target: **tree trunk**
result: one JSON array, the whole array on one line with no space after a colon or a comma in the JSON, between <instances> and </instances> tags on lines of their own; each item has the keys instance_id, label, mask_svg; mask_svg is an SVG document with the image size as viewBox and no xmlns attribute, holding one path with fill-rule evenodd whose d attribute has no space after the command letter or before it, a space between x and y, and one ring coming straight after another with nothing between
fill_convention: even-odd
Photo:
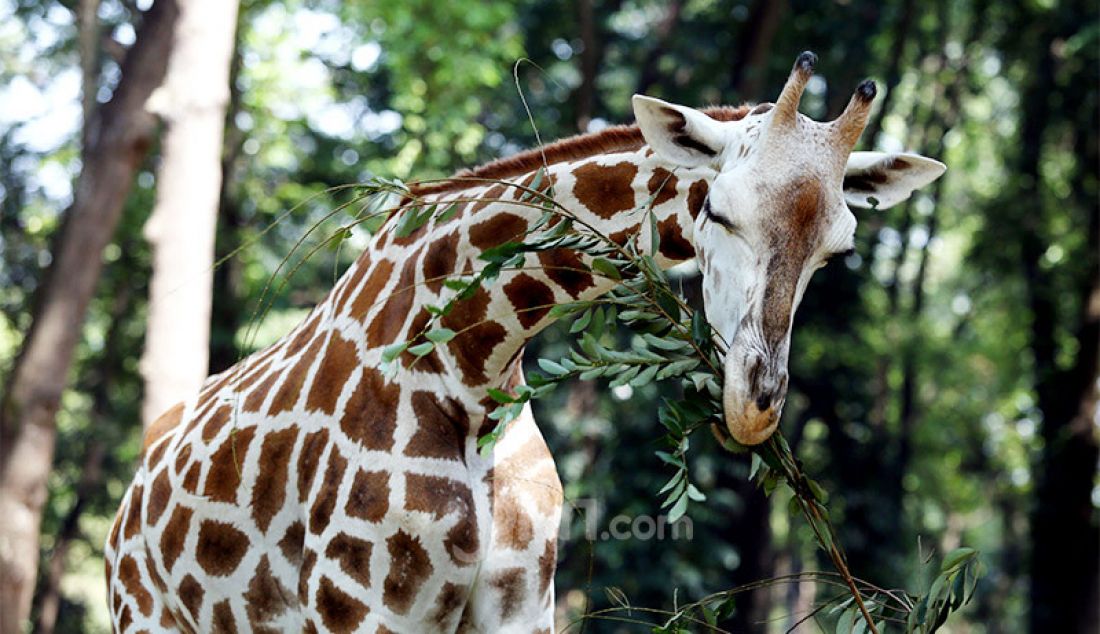
<instances>
[{"instance_id":1,"label":"tree trunk","mask_svg":"<svg viewBox=\"0 0 1100 634\"><path fill-rule=\"evenodd\" d=\"M152 248L153 258L145 349L140 366L145 388L141 417L146 428L172 405L196 392L207 375L215 233L221 181L221 162L225 111L229 96L229 69L236 27L237 3L223 0L192 0L181 5L176 40L164 85L155 93L149 105L166 123L157 178L157 196L154 210L143 231Z\"/></svg>"},{"instance_id":2,"label":"tree trunk","mask_svg":"<svg viewBox=\"0 0 1100 634\"><path fill-rule=\"evenodd\" d=\"M787 7L787 0L756 0L753 4L748 18L741 30L741 44L736 53L730 79L733 97L732 102L760 99L763 81L767 75L767 61L780 20Z\"/></svg>"},{"instance_id":3,"label":"tree trunk","mask_svg":"<svg viewBox=\"0 0 1100 634\"><path fill-rule=\"evenodd\" d=\"M38 535L55 441L55 419L85 314L96 287L102 265L101 253L113 235L136 172L153 141L157 121L146 108L147 97L163 82L179 7L174 0L157 0L144 16L135 42L122 67L122 76L111 100L97 109L83 155L83 166L74 195L74 200L54 241L52 264L36 294L32 324L13 367L0 407L0 558L0 632L19 632L29 612L39 556Z\"/></svg>"},{"instance_id":4,"label":"tree trunk","mask_svg":"<svg viewBox=\"0 0 1100 634\"><path fill-rule=\"evenodd\" d=\"M1012 166L1019 184L1009 195L1010 221L1019 224L1025 291L1031 314L1030 341L1038 406L1042 414L1042 452L1036 469L1035 504L1031 518L1030 597L1030 632L1097 632L1096 598L1100 537L1091 496L1099 453L1095 429L1096 385L1100 352L1100 263L1096 257L1100 244L1100 211L1096 203L1095 176L1098 168L1094 102L1088 98L1085 78L1062 87L1057 84L1059 62L1050 43L1073 35L1083 27L1080 16L1094 13L1084 6L1027 18L1035 27L1033 50L1037 50L1030 82L1022 94L1020 149ZM1082 311L1077 320L1065 313L1065 304L1052 270L1043 267L1043 257L1048 247L1043 238L1049 205L1044 203L1042 164L1048 127L1063 122L1073 123L1080 116L1093 121L1091 126L1073 130L1079 163L1072 191L1090 193L1067 202L1084 225L1087 244L1079 253L1086 259L1087 275L1075 285ZM1059 363L1058 331L1076 322L1078 348L1074 362L1068 368Z\"/></svg>"}]
</instances>

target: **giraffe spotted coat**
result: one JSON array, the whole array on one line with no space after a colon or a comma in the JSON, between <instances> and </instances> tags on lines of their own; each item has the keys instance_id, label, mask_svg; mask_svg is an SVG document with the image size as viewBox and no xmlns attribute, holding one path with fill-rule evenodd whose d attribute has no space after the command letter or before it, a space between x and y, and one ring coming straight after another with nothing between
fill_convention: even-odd
<instances>
[{"instance_id":1,"label":"giraffe spotted coat","mask_svg":"<svg viewBox=\"0 0 1100 634\"><path fill-rule=\"evenodd\" d=\"M387 226L304 322L278 342L207 381L198 396L168 412L147 431L140 468L123 501L106 547L110 608L118 631L534 632L552 632L557 535L563 492L552 459L528 409L508 430L487 458L477 452L477 437L493 427L486 388L520 382L519 360L524 342L550 322L548 314L554 303L594 297L610 289L610 281L594 277L578 254L562 249L529 256L523 270L510 272L455 307L439 324L460 334L419 361L406 352L391 379L380 371L382 349L396 341L415 340L431 319L425 304L443 305L450 297L445 278L477 269L481 251L522 235L541 212L518 202L522 189L485 183L421 190L420 195L459 207L452 219L431 222L403 239ZM577 216L621 243L637 232L645 213L637 212L651 200L660 231L660 258L665 264L694 256L687 233L706 196L707 182L690 171L670 172L642 145L636 129L606 131L594 150L588 137L550 150L549 178L557 200ZM533 185L533 165L505 163L497 170L520 171L514 182ZM743 117L742 109L717 115Z\"/></svg>"}]
</instances>

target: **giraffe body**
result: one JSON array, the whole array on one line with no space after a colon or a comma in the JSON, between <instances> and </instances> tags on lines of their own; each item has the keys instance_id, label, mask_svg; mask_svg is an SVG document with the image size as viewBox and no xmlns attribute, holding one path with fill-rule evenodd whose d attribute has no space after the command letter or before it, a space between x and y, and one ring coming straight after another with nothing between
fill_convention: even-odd
<instances>
[{"instance_id":1,"label":"giraffe body","mask_svg":"<svg viewBox=\"0 0 1100 634\"><path fill-rule=\"evenodd\" d=\"M401 240L385 229L305 322L277 343L208 381L196 399L169 412L149 433L141 467L124 501L108 546L113 611L121 630L172 626L187 631L244 629L356 631L551 631L553 624L553 575L563 492L551 456L528 409L509 428L489 457L478 454L477 438L493 427L486 387L519 382L518 357L525 340L547 324L550 304L599 295L611 285L585 272L577 256L564 251L530 259L530 271L505 273L493 287L460 304L442 323L463 334L423 359L402 358L400 371L388 380L379 369L383 347L415 336L424 326L424 303L443 303L441 278L470 270L484 249L520 235L541 212L510 202L522 193L496 185L437 195L441 201L467 200L455 218ZM642 149L550 167L550 175L575 206L617 195L615 211L633 210L660 184L667 185L660 208L665 263L692 256L683 231L705 195L705 180L672 177ZM644 215L606 212L592 215L609 235L635 232Z\"/></svg>"},{"instance_id":2,"label":"giraffe body","mask_svg":"<svg viewBox=\"0 0 1100 634\"><path fill-rule=\"evenodd\" d=\"M489 455L479 454L476 440L494 427L488 388L513 389L522 379L519 365L524 343L550 322L554 304L598 297L615 283L592 272L585 258L565 248L527 255L524 264L456 304L438 323L457 335L421 358L403 352L391 377L381 372L383 349L399 341L419 342L433 318L425 306L441 306L453 296L444 279L477 271L483 251L524 235L543 211L525 203L527 188L548 189L571 215L621 244L634 237L641 250L650 250L649 213L660 237L655 259L663 266L698 256L703 270L708 318L735 343L727 357L727 383L754 394L753 416L742 415L742 402L726 395L730 430L754 438L777 418L782 399L771 364L785 360L790 318L819 257L851 238L853 226L835 222L844 208L839 184L850 147L821 166L804 162L804 172L776 171L763 147L783 106L783 96L775 107L724 109L702 113L652 100L635 102L642 129L623 127L569 141L470 173L462 184L414 189L413 195L453 210L402 237L393 218L307 319L279 342L206 381L200 395L166 413L147 433L140 467L122 503L106 547L110 607L116 631L552 632L555 570L563 491L552 459L528 408L507 430ZM865 157L848 171L856 191L881 196L882 174L924 165L921 157ZM771 236L766 259L741 244L751 231L749 215L730 220L738 196L788 211L759 220L761 235ZM749 194L727 190L733 176L755 185ZM759 332L759 343L737 348L743 332ZM827 143L827 134L807 126L812 143ZM503 178L514 185L477 181L477 177ZM745 272L760 269L759 281Z\"/></svg>"}]
</instances>

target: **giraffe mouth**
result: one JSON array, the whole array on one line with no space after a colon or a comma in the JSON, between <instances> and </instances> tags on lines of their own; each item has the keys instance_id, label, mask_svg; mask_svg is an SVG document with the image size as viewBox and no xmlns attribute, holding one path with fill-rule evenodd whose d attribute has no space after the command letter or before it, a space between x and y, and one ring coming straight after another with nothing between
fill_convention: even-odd
<instances>
[{"instance_id":1,"label":"giraffe mouth","mask_svg":"<svg viewBox=\"0 0 1100 634\"><path fill-rule=\"evenodd\" d=\"M777 428L785 399L787 384L786 364L775 359L766 359L754 353L742 356L731 351L727 356L723 394L723 406L726 425L733 438L742 445L758 445L768 440Z\"/></svg>"},{"instance_id":2,"label":"giraffe mouth","mask_svg":"<svg viewBox=\"0 0 1100 634\"><path fill-rule=\"evenodd\" d=\"M777 428L779 423L781 408L771 406L761 411L755 403L751 402L739 411L732 411L727 405L725 415L727 427L731 435L738 443L749 446L761 444L770 438Z\"/></svg>"}]
</instances>

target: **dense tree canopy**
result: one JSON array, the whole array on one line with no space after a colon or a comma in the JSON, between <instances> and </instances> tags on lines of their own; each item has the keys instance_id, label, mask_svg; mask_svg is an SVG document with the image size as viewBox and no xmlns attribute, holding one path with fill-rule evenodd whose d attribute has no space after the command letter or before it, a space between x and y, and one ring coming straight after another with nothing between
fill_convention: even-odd
<instances>
[{"instance_id":1,"label":"dense tree canopy","mask_svg":"<svg viewBox=\"0 0 1100 634\"><path fill-rule=\"evenodd\" d=\"M631 120L630 97L636 91L692 106L774 99L797 52L812 49L821 59L801 108L819 120L836 116L861 78L875 78L881 95L861 147L918 151L950 166L945 178L895 209L860 214L856 253L816 274L796 319L784 429L805 469L823 484L854 574L884 587L920 588L923 559L965 545L979 549L986 571L973 604L954 621L958 632L1096 631L1100 489L1097 474L1098 234L1100 16L1095 3L1069 0L959 1L576 0L571 2L245 0L241 5L223 152L210 363L215 372L285 333L328 289L368 234L359 226L335 247L313 253L284 285L285 272L351 215L338 215L306 233L350 197L340 186L378 176L425 180L580 131ZM88 79L99 104L112 98L149 1L0 0L0 377L6 382L27 332L82 165L81 86ZM64 631L106 631L101 546L140 449L142 384L138 368L146 325L151 254L141 232L156 196L159 149L154 145L140 167L91 302L56 421L57 439L41 532L41 562L33 619L60 597L57 627ZM788 492L767 497L747 478L751 463L700 434L693 477L709 499L691 507L691 539L585 540L582 513L576 513L561 548L557 587L562 623L627 596L632 605L658 607L757 580L828 567L804 522L788 513ZM535 406L570 500L598 500L601 528L615 515L658 515L657 491L669 475L653 451L660 433L654 412L673 386L609 389L606 381L576 382ZM784 631L831 594L827 585L776 583L742 598L730 631ZM573 341L567 325L547 331L528 349L527 358L560 356ZM98 37L82 63L77 14L87 4L97 7ZM689 298L697 302L697 275L674 273ZM626 625L592 621L592 631L618 631Z\"/></svg>"}]
</instances>

